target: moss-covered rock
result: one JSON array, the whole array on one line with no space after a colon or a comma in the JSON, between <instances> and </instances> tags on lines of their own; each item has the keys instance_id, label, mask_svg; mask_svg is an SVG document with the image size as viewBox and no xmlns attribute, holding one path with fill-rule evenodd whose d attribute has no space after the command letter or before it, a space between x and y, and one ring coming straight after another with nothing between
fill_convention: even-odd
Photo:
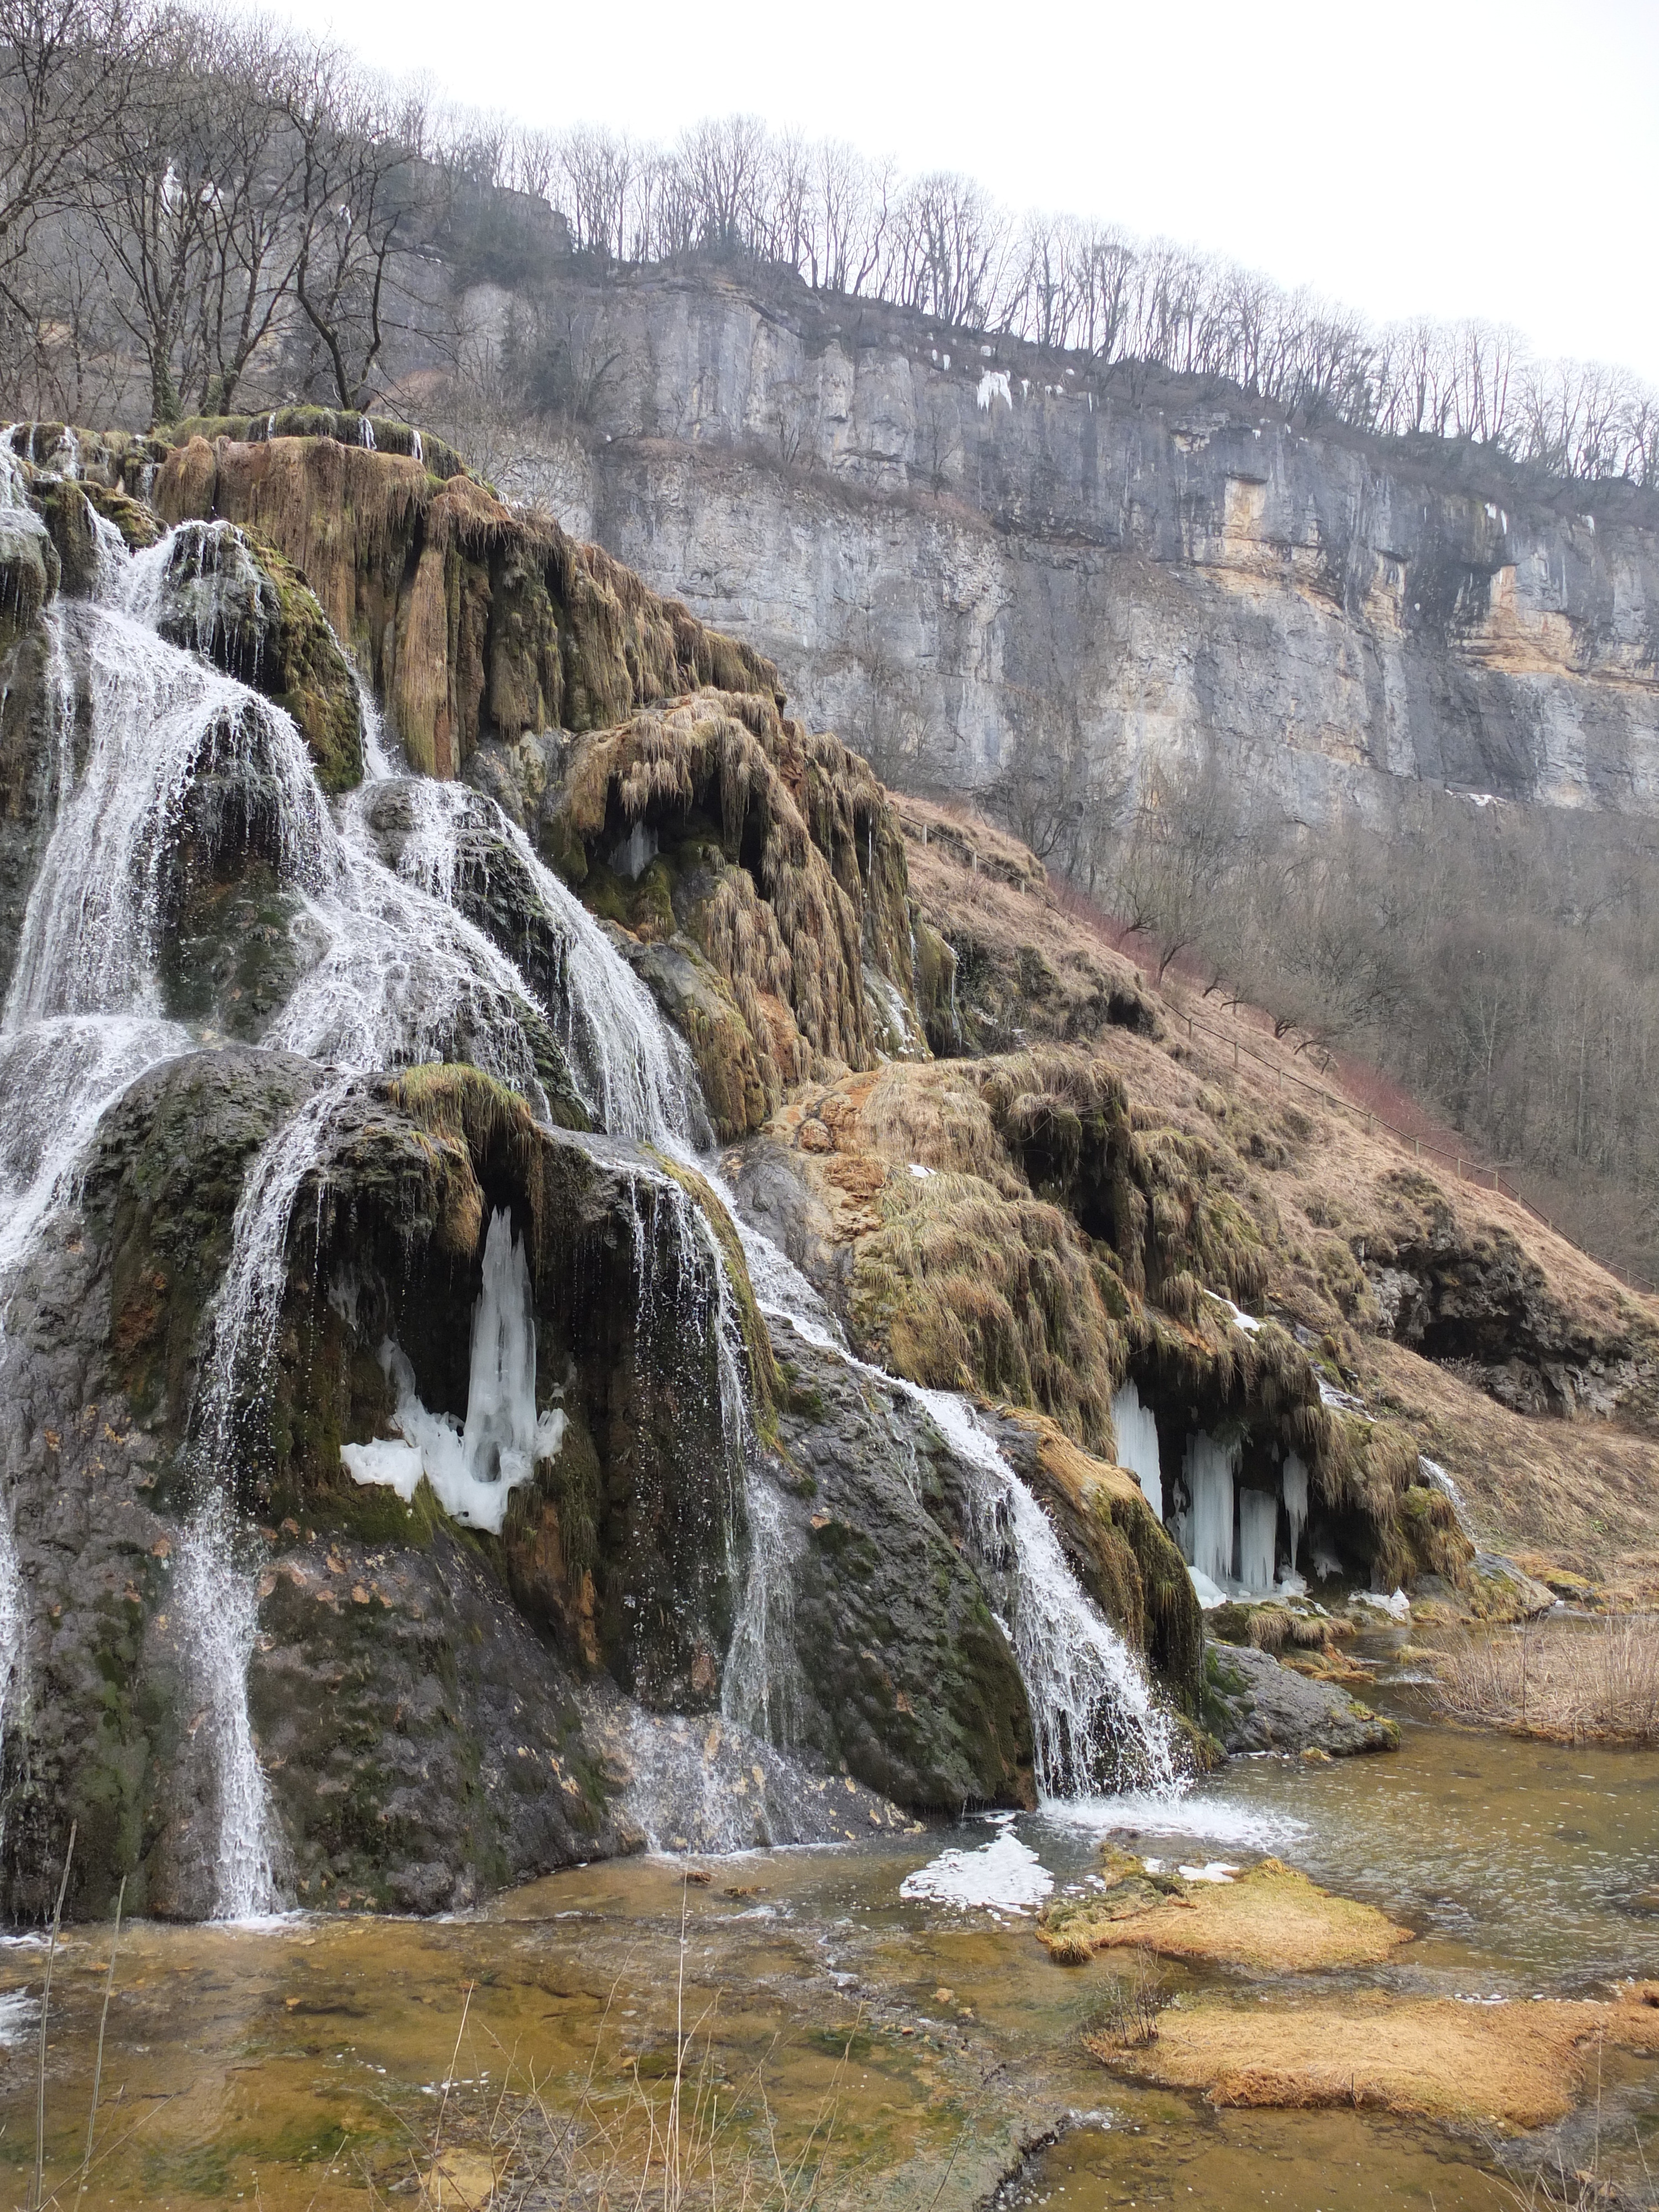
<instances>
[{"instance_id":1,"label":"moss-covered rock","mask_svg":"<svg viewBox=\"0 0 1659 2212\"><path fill-rule=\"evenodd\" d=\"M1030 1711L1016 1662L977 1578L950 1534L961 1476L943 1439L914 1407L785 1330L776 1342L787 1391L780 1411L778 1509L799 1544L789 1627L798 1662L799 1708L786 1717L795 1742L903 1804L957 1812L964 1802L1030 1804L1033 1798Z\"/></svg>"},{"instance_id":2,"label":"moss-covered rock","mask_svg":"<svg viewBox=\"0 0 1659 2212\"><path fill-rule=\"evenodd\" d=\"M169 520L228 520L280 550L313 587L334 629L368 672L414 766L424 772L454 776L483 738L517 736L532 724L581 730L616 724L641 704L723 680L775 700L777 672L749 648L708 631L678 603L661 599L599 548L574 544L550 519L516 514L458 468L442 478L429 472L427 445L374 422L374 447L362 442L359 419L279 410L274 437L261 434L258 419L176 426L176 443L154 487L157 507Z\"/></svg>"},{"instance_id":3,"label":"moss-covered rock","mask_svg":"<svg viewBox=\"0 0 1659 2212\"><path fill-rule=\"evenodd\" d=\"M721 1395L714 1257L698 1223L696 1194L654 1165L536 1125L522 1101L472 1068L425 1068L353 1085L331 1118L325 1144L299 1194L290 1291L270 1413L251 1401L242 1426L255 1510L364 1534L360 1516L378 1507L343 1472L340 1446L386 1432L394 1396L380 1348L392 1340L409 1360L422 1401L433 1413L465 1415L470 1379L469 1333L454 1318L471 1315L480 1296L484 1235L493 1212L506 1208L526 1248L538 1334L538 1408L564 1412L568 1448L510 1505L495 1555L502 1577L574 1659L593 1656L647 1704L692 1711L715 1701L738 1599L732 1579L745 1545L739 1443Z\"/></svg>"},{"instance_id":4,"label":"moss-covered rock","mask_svg":"<svg viewBox=\"0 0 1659 2212\"><path fill-rule=\"evenodd\" d=\"M159 629L164 636L207 655L225 671L257 689L292 715L306 739L321 784L332 793L360 782L363 768L362 715L355 676L314 595L286 557L240 530L221 526L188 524L176 530L165 580Z\"/></svg>"}]
</instances>

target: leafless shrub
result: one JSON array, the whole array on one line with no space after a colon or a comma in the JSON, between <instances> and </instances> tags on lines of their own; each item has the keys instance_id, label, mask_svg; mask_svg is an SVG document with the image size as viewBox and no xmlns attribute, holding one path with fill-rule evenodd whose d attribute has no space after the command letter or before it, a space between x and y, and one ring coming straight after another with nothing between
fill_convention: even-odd
<instances>
[{"instance_id":1,"label":"leafless shrub","mask_svg":"<svg viewBox=\"0 0 1659 2212\"><path fill-rule=\"evenodd\" d=\"M1122 1954L1105 2006L1093 2024L1094 2032L1104 2041L1122 2048L1142 2047L1158 2040L1159 2016L1169 2001L1164 1989L1164 1978L1154 1954L1144 1948Z\"/></svg>"},{"instance_id":2,"label":"leafless shrub","mask_svg":"<svg viewBox=\"0 0 1659 2212\"><path fill-rule=\"evenodd\" d=\"M1468 1723L1571 1741L1602 1740L1659 1746L1659 1616L1645 1614L1608 1619L1588 1624L1549 1622L1470 1639L1448 1654L1441 1664L1438 1702L1447 1716Z\"/></svg>"}]
</instances>

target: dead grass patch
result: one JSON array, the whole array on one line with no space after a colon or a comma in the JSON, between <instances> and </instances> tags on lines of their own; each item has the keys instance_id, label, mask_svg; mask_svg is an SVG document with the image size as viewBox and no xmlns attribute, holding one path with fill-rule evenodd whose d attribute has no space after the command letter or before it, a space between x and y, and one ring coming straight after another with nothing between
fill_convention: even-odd
<instances>
[{"instance_id":1,"label":"dead grass patch","mask_svg":"<svg viewBox=\"0 0 1659 2212\"><path fill-rule=\"evenodd\" d=\"M1659 2051L1659 2009L1632 1992L1612 2002L1552 2001L1477 2007L1451 2000L1396 2000L1380 1996L1340 2002L1273 2007L1218 2000L1184 2001L1161 2012L1155 2042L1136 2047L1098 2032L1086 2039L1090 2050L1115 2069L1172 2087L1200 2090L1217 2106L1367 2107L1446 2123L1529 2130L1557 2121L1572 2108L1586 2087L1585 2054L1603 2040L1643 2052Z\"/></svg>"},{"instance_id":2,"label":"dead grass patch","mask_svg":"<svg viewBox=\"0 0 1659 2212\"><path fill-rule=\"evenodd\" d=\"M1049 1907L1037 1932L1049 1948L1056 1939L1088 1942L1094 1950L1136 1947L1168 1957L1202 1960L1271 1972L1382 1963L1413 1937L1373 1907L1327 1893L1302 1874L1270 1857L1231 1882L1185 1882L1177 1876L1147 1876L1138 1862L1114 1852L1108 1869L1118 1876L1103 1893Z\"/></svg>"},{"instance_id":3,"label":"dead grass patch","mask_svg":"<svg viewBox=\"0 0 1659 2212\"><path fill-rule=\"evenodd\" d=\"M1572 1742L1595 1740L1659 1747L1659 1614L1638 1614L1583 1623L1547 1620L1511 1631L1466 1640L1445 1654L1439 1662L1438 1704L1449 1717L1470 1724Z\"/></svg>"}]
</instances>

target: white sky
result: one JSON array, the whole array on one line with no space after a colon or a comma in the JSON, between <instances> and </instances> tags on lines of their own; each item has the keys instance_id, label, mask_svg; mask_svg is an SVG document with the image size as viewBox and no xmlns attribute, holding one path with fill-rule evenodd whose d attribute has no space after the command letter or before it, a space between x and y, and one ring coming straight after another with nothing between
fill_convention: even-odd
<instances>
[{"instance_id":1,"label":"white sky","mask_svg":"<svg viewBox=\"0 0 1659 2212\"><path fill-rule=\"evenodd\" d=\"M665 139L696 118L741 110L897 156L907 169L947 167L975 174L1005 202L1098 216L1236 256L1290 285L1307 282L1382 320L1401 313L1480 313L1514 323L1540 351L1623 362L1658 384L1659 0L1189 0L1176 7L1109 0L1048 0L1039 7L863 0L806 7L781 0L647 0L560 9L515 0L461 8L443 0L276 0L271 11L334 33L380 66L428 72L440 94L551 126L590 120Z\"/></svg>"}]
</instances>

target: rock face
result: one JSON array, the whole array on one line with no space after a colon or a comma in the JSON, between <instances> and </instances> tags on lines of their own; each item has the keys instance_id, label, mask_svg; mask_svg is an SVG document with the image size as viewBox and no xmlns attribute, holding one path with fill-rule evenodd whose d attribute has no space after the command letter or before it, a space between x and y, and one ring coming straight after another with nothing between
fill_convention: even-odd
<instances>
[{"instance_id":1,"label":"rock face","mask_svg":"<svg viewBox=\"0 0 1659 2212\"><path fill-rule=\"evenodd\" d=\"M1399 1735L1397 1723L1379 1717L1333 1684L1311 1680L1285 1667L1269 1653L1239 1644L1211 1642L1206 1645L1206 1713L1227 1753L1321 1751L1334 1758L1395 1747Z\"/></svg>"},{"instance_id":2,"label":"rock face","mask_svg":"<svg viewBox=\"0 0 1659 2212\"><path fill-rule=\"evenodd\" d=\"M1411 781L1551 805L1651 811L1659 806L1659 536L1650 497L1565 486L1547 499L1481 480L1478 459L1428 441L1421 452L1291 425L1246 402L1167 387L1154 395L1006 341L982 342L884 308L770 286L764 300L715 272L650 270L599 283L557 269L548 278L573 344L606 362L581 438L544 486L569 525L776 661L804 715L893 765L926 742L940 781L982 781L1023 744L1076 732L1100 758L1216 746L1305 814L1352 802L1384 818L1408 804ZM506 295L477 293L471 304L487 324L506 316Z\"/></svg>"}]
</instances>

